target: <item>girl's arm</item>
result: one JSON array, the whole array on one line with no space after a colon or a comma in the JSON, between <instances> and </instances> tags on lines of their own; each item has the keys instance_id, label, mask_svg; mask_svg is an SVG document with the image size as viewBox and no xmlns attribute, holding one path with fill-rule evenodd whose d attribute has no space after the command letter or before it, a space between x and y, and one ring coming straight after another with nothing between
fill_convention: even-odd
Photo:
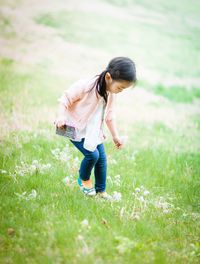
<instances>
[{"instance_id":1,"label":"girl's arm","mask_svg":"<svg viewBox=\"0 0 200 264\"><path fill-rule=\"evenodd\" d=\"M116 95L114 94L109 94L108 98L107 107L106 105L105 121L110 132L113 138L114 138L118 137L118 133L115 122L115 112L114 108L115 108Z\"/></svg>"},{"instance_id":2,"label":"girl's arm","mask_svg":"<svg viewBox=\"0 0 200 264\"><path fill-rule=\"evenodd\" d=\"M66 109L65 105L62 103L60 103L59 106L57 114L57 117L55 121L54 120L54 124L58 127L62 128L66 123L67 119L66 121L66 114L65 116Z\"/></svg>"},{"instance_id":3,"label":"girl's arm","mask_svg":"<svg viewBox=\"0 0 200 264\"><path fill-rule=\"evenodd\" d=\"M106 121L107 126L112 136L113 141L116 147L119 149L122 147L123 143L123 142L120 138L118 134L117 127L116 129L116 124L114 120L115 119Z\"/></svg>"},{"instance_id":4,"label":"girl's arm","mask_svg":"<svg viewBox=\"0 0 200 264\"><path fill-rule=\"evenodd\" d=\"M66 123L66 110L71 107L72 107L72 105L82 97L84 93L84 87L82 81L79 81L74 84L68 89L64 91L63 95L58 99L59 103L58 111L57 113L57 117L54 123L57 127L61 127L65 125Z\"/></svg>"},{"instance_id":5,"label":"girl's arm","mask_svg":"<svg viewBox=\"0 0 200 264\"><path fill-rule=\"evenodd\" d=\"M106 123L109 130L111 134L113 139L119 137L118 134L117 127L116 129L116 124L114 120L115 119L110 119L112 120L107 120Z\"/></svg>"},{"instance_id":6,"label":"girl's arm","mask_svg":"<svg viewBox=\"0 0 200 264\"><path fill-rule=\"evenodd\" d=\"M116 147L119 149L122 147L123 143L119 136L119 134L116 126L115 119L115 113L114 108L115 104L116 96L115 94L110 94L110 96L108 102L107 108L105 121L110 132L112 136L112 138Z\"/></svg>"},{"instance_id":7,"label":"girl's arm","mask_svg":"<svg viewBox=\"0 0 200 264\"><path fill-rule=\"evenodd\" d=\"M73 84L69 89L65 90L63 95L58 99L59 103L64 105L66 109L70 108L73 104L81 98L83 98L82 97L84 93L84 88L85 88L83 84L84 84L82 80ZM61 107L60 111L63 112L64 108Z\"/></svg>"}]
</instances>

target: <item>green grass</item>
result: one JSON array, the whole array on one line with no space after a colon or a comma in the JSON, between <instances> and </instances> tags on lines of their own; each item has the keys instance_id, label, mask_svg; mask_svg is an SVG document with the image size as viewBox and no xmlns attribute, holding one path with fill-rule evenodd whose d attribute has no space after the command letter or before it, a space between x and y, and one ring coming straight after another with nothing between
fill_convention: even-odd
<instances>
[{"instance_id":1,"label":"green grass","mask_svg":"<svg viewBox=\"0 0 200 264\"><path fill-rule=\"evenodd\" d=\"M122 193L122 200L118 202L104 202L84 197L76 185L65 186L62 181L65 176L71 174L71 168L65 163L54 159L51 150L64 147L64 139L53 136L50 141L40 135L28 134L29 142L23 143L24 134L15 133L9 137L1 150L1 167L12 174L1 174L1 227L2 261L8 255L16 263L26 261L53 263L66 260L69 264L77 261L93 263L97 257L102 262L127 263L134 260L140 262L146 254L149 260L143 263L195 263L199 250L198 239L199 235L199 160L200 156L196 154L175 153L153 147L141 148L137 149L137 153L132 160L131 153L134 149L133 143L126 149L114 155L114 150L110 142L106 143L107 154L116 160L116 164L110 164L108 173L114 182L108 181L108 190L111 194L114 190ZM51 163L53 168L42 175L39 170L31 175L29 174L12 176L16 165L23 161L29 164L36 158L44 164ZM151 193L146 199L148 203L146 208L135 200L132 194L136 188L142 185ZM161 196L174 206L169 214L164 214L161 209L155 207L154 201ZM35 199L27 200L16 195L25 192L29 194L34 189L38 193ZM80 154L74 151L73 146L69 145L69 152L72 156L71 161L77 156L81 158ZM131 219L130 214L135 211L140 213L140 221ZM89 220L90 230L81 227L81 222L85 219ZM121 182L119 186L114 181L116 174L121 174ZM7 234L9 228L13 228L15 232L11 235ZM120 217L121 208L125 209L124 217ZM4 150L11 147L11 152L5 155ZM20 148L15 147L15 142L22 142ZM79 235L83 237L84 243L77 240ZM72 178L77 179L76 170L74 170ZM193 243L196 250L193 254ZM101 223L105 218L106 224ZM52 133L51 129L45 132Z\"/></svg>"},{"instance_id":2,"label":"green grass","mask_svg":"<svg viewBox=\"0 0 200 264\"><path fill-rule=\"evenodd\" d=\"M153 92L154 94L162 96L173 102L180 103L185 103L190 104L194 102L195 100L199 100L200 96L200 88L198 87L192 86L189 84L184 85L186 86L174 85L165 85L161 83L153 84L151 84L143 80L139 80L138 85L141 86L148 91Z\"/></svg>"},{"instance_id":3,"label":"green grass","mask_svg":"<svg viewBox=\"0 0 200 264\"><path fill-rule=\"evenodd\" d=\"M155 94L160 95L172 101L179 103L193 103L194 100L200 98L200 89L198 88L192 87L194 88L189 88L178 86L173 86L167 87L161 84L159 84L152 86L148 86L148 90L150 90L154 92Z\"/></svg>"},{"instance_id":4,"label":"green grass","mask_svg":"<svg viewBox=\"0 0 200 264\"><path fill-rule=\"evenodd\" d=\"M166 87L162 85L156 85L153 89L156 94L161 95L173 101L187 103L192 103L195 98L200 98L200 89L198 88L187 89L184 87L179 87L175 86L170 87Z\"/></svg>"}]
</instances>

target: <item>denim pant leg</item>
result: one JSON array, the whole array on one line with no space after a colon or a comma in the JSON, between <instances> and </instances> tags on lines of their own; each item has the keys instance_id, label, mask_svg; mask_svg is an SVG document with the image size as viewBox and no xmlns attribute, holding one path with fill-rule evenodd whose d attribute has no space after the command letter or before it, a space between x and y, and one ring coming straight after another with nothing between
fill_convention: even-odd
<instances>
[{"instance_id":1,"label":"denim pant leg","mask_svg":"<svg viewBox=\"0 0 200 264\"><path fill-rule=\"evenodd\" d=\"M91 174L92 170L97 162L99 158L99 152L97 148L94 152L86 150L83 146L84 142L84 140L83 138L81 142L78 142L70 140L73 144L84 156L83 161L82 159L81 165L79 171L79 177L83 180L85 181L90 179Z\"/></svg>"},{"instance_id":2,"label":"denim pant leg","mask_svg":"<svg viewBox=\"0 0 200 264\"><path fill-rule=\"evenodd\" d=\"M107 168L107 160L105 151L104 146L105 145L101 144L97 146L97 148L99 152L99 158L96 164L95 165L94 173L95 175L95 186L96 192L104 192L106 188L106 184Z\"/></svg>"}]
</instances>

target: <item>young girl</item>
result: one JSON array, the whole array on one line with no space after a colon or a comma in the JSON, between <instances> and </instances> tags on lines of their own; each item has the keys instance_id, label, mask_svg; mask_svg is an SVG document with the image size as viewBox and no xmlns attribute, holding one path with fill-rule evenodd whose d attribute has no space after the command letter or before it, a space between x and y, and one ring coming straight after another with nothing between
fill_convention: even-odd
<instances>
[{"instance_id":1,"label":"young girl","mask_svg":"<svg viewBox=\"0 0 200 264\"><path fill-rule=\"evenodd\" d=\"M134 62L130 59L126 57L116 57L110 61L106 69L100 74L90 79L81 80L77 82L64 92L63 96L59 100L60 104L59 111L59 115L55 123L57 128L64 128L69 132L68 136L73 145L82 153L84 157L81 163L79 171L78 184L82 192L86 195L91 196L97 195L108 200L110 196L106 192L106 184L107 166L106 155L103 143L105 137L103 131L103 121L105 120L107 126L112 136L113 141L117 149L122 148L123 143L118 134L114 118L114 109L115 95L130 87L136 83L136 71ZM91 179L91 173L94 167L95 185L93 186Z\"/></svg>"}]
</instances>

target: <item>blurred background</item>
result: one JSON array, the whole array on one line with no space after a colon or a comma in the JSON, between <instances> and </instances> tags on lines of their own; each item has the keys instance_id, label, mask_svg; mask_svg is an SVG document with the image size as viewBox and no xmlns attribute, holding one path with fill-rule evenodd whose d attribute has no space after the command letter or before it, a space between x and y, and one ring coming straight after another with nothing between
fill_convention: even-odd
<instances>
[{"instance_id":1,"label":"blurred background","mask_svg":"<svg viewBox=\"0 0 200 264\"><path fill-rule=\"evenodd\" d=\"M110 59L117 56L127 56L135 61L137 69L138 85L136 89L124 92L118 100L117 111L119 120L131 123L139 122L143 123L161 122L171 128L187 127L192 116L193 121L190 125L195 129L199 124L198 114L199 116L200 52L200 22L199 15L200 5L199 1L178 0L174 1L156 0L151 1L143 0L89 0L79 1L75 0L43 1L32 0L28 1L18 0L1 0L0 21L1 38L0 43L0 63L1 75L0 79L1 105L0 114L2 135L17 129L31 129L46 121L53 122L57 105L57 99L67 87L80 78L91 77L105 69ZM123 119L128 110L128 120Z\"/></svg>"}]
</instances>

